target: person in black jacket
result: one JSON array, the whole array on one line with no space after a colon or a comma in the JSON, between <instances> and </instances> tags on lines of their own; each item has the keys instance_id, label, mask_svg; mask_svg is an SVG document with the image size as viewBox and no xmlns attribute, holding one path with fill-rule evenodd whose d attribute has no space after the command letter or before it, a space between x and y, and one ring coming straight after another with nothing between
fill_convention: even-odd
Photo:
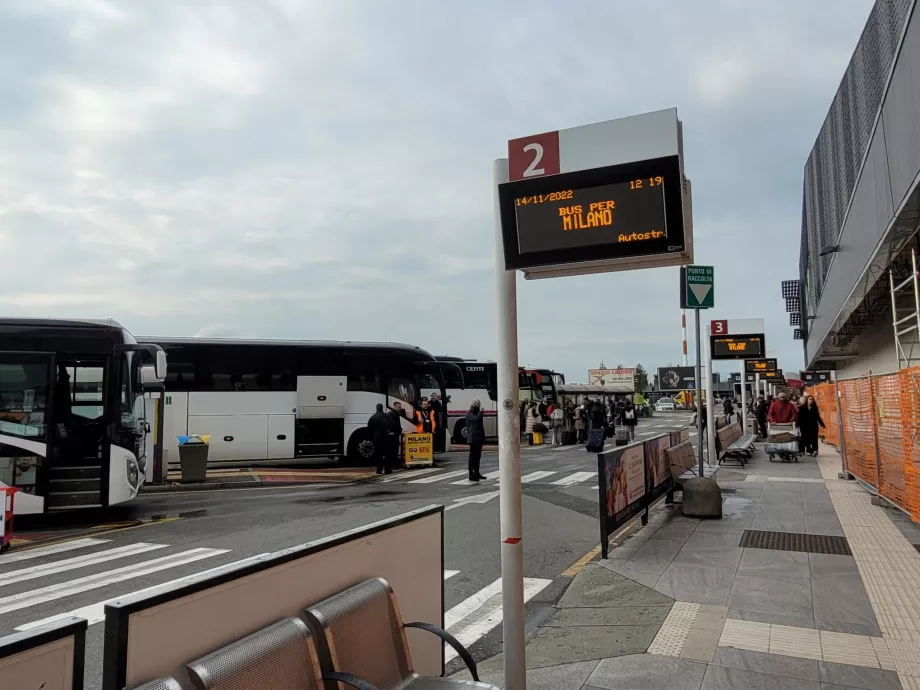
<instances>
[{"instance_id":1,"label":"person in black jacket","mask_svg":"<svg viewBox=\"0 0 920 690\"><path fill-rule=\"evenodd\" d=\"M802 442L805 453L814 456L818 456L818 439L819 427L825 427L815 400L814 396L808 396L805 403L799 409L797 420L797 424L799 428Z\"/></svg>"},{"instance_id":2,"label":"person in black jacket","mask_svg":"<svg viewBox=\"0 0 920 690\"><path fill-rule=\"evenodd\" d=\"M635 431L638 420L637 411L632 401L628 401L622 409L620 413L620 422L626 429L629 435L631 441L635 441Z\"/></svg>"},{"instance_id":3,"label":"person in black jacket","mask_svg":"<svg viewBox=\"0 0 920 690\"><path fill-rule=\"evenodd\" d=\"M468 468L470 481L478 481L485 478L480 472L480 463L485 437L482 412L480 399L474 399L465 419L469 449Z\"/></svg>"},{"instance_id":4,"label":"person in black jacket","mask_svg":"<svg viewBox=\"0 0 920 690\"><path fill-rule=\"evenodd\" d=\"M376 412L369 418L367 426L371 433L374 444L377 461L377 474L392 473L390 454L392 450L391 439L393 428L390 418L383 410L383 405L379 403L376 406Z\"/></svg>"},{"instance_id":5,"label":"person in black jacket","mask_svg":"<svg viewBox=\"0 0 920 690\"><path fill-rule=\"evenodd\" d=\"M723 401L723 410L725 417L726 423L730 425L734 407L731 398L727 397Z\"/></svg>"},{"instance_id":6,"label":"person in black jacket","mask_svg":"<svg viewBox=\"0 0 920 690\"><path fill-rule=\"evenodd\" d=\"M754 410L756 417L759 430L759 436L762 438L767 438L767 421L769 405L763 396L759 396Z\"/></svg>"}]
</instances>

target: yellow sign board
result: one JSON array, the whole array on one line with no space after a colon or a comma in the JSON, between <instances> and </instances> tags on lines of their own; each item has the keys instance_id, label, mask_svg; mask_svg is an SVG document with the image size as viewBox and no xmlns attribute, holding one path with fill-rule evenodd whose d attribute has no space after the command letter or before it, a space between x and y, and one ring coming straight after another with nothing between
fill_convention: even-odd
<instances>
[{"instance_id":1,"label":"yellow sign board","mask_svg":"<svg viewBox=\"0 0 920 690\"><path fill-rule=\"evenodd\" d=\"M408 467L433 464L433 435L429 433L404 433L405 465Z\"/></svg>"}]
</instances>

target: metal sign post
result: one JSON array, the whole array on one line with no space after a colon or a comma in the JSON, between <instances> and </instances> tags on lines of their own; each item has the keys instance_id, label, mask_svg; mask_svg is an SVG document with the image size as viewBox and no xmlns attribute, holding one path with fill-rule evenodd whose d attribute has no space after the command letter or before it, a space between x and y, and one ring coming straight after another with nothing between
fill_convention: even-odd
<instances>
[{"instance_id":1,"label":"metal sign post","mask_svg":"<svg viewBox=\"0 0 920 690\"><path fill-rule=\"evenodd\" d=\"M741 403L742 411L741 416L743 433L748 433L748 415L747 392L746 373L745 375L746 368L746 364L745 360L742 360L741 365L742 376L741 387Z\"/></svg>"},{"instance_id":2,"label":"metal sign post","mask_svg":"<svg viewBox=\"0 0 920 690\"><path fill-rule=\"evenodd\" d=\"M520 420L518 412L519 388L516 285L516 273L505 269L500 203L498 192L500 184L508 181L508 159L500 159L493 162L493 199L497 288L499 350L497 359L498 429L499 444L501 563L502 578L503 640L505 687L523 690L526 686L525 658L522 521L522 498L520 460Z\"/></svg>"},{"instance_id":3,"label":"metal sign post","mask_svg":"<svg viewBox=\"0 0 920 690\"><path fill-rule=\"evenodd\" d=\"M695 320L696 352L696 385L698 445L699 473L700 478L704 476L703 433L703 406L702 394L703 389L702 384L702 363L700 309L694 308Z\"/></svg>"},{"instance_id":4,"label":"metal sign post","mask_svg":"<svg viewBox=\"0 0 920 690\"><path fill-rule=\"evenodd\" d=\"M707 434L706 439L708 456L711 464L718 461L715 446L715 431L716 427L715 420L715 404L713 392L712 354L710 350L710 327L706 326L706 336L704 340L706 368L706 379L705 383L706 403L708 409L707 422Z\"/></svg>"}]
</instances>

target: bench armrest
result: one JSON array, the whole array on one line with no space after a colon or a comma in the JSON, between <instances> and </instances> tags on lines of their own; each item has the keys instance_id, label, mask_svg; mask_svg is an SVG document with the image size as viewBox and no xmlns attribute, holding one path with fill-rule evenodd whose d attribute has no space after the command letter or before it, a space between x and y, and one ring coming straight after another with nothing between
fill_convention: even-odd
<instances>
[{"instance_id":1,"label":"bench armrest","mask_svg":"<svg viewBox=\"0 0 920 690\"><path fill-rule=\"evenodd\" d=\"M403 624L405 628L415 628L423 630L433 634L449 644L463 660L471 674L474 681L479 682L477 666L474 660L469 652L455 637L446 631L436 626L422 622L412 622Z\"/></svg>"},{"instance_id":2,"label":"bench armrest","mask_svg":"<svg viewBox=\"0 0 920 690\"><path fill-rule=\"evenodd\" d=\"M359 690L378 690L378 688L367 681L353 674L340 672L329 672L322 675L323 680L331 680L344 683Z\"/></svg>"}]
</instances>

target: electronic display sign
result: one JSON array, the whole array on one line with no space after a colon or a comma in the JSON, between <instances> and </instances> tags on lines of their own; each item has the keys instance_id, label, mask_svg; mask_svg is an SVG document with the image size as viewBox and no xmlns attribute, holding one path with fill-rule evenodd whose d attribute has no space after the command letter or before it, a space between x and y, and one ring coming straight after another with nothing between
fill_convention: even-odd
<instances>
[{"instance_id":1,"label":"electronic display sign","mask_svg":"<svg viewBox=\"0 0 920 690\"><path fill-rule=\"evenodd\" d=\"M826 371L802 371L800 375L803 382L809 385L813 385L821 383L825 383L831 381L830 372Z\"/></svg>"},{"instance_id":2,"label":"electronic display sign","mask_svg":"<svg viewBox=\"0 0 920 690\"><path fill-rule=\"evenodd\" d=\"M749 360L745 362L745 369L746 373L760 373L766 371L776 370L778 366L777 359L773 358L766 358L768 359Z\"/></svg>"},{"instance_id":3,"label":"electronic display sign","mask_svg":"<svg viewBox=\"0 0 920 690\"><path fill-rule=\"evenodd\" d=\"M736 359L761 358L765 353L765 339L764 334L747 334L743 335L714 335L710 337L711 353L712 359Z\"/></svg>"},{"instance_id":4,"label":"electronic display sign","mask_svg":"<svg viewBox=\"0 0 920 690\"><path fill-rule=\"evenodd\" d=\"M685 236L682 179L679 155L541 177L527 178L498 185L506 269L510 270L631 258L652 255L686 255L689 248Z\"/></svg>"},{"instance_id":5,"label":"electronic display sign","mask_svg":"<svg viewBox=\"0 0 920 690\"><path fill-rule=\"evenodd\" d=\"M766 381L775 383L776 382L785 380L784 374L782 369L779 369L766 372L760 372L760 379Z\"/></svg>"}]
</instances>

